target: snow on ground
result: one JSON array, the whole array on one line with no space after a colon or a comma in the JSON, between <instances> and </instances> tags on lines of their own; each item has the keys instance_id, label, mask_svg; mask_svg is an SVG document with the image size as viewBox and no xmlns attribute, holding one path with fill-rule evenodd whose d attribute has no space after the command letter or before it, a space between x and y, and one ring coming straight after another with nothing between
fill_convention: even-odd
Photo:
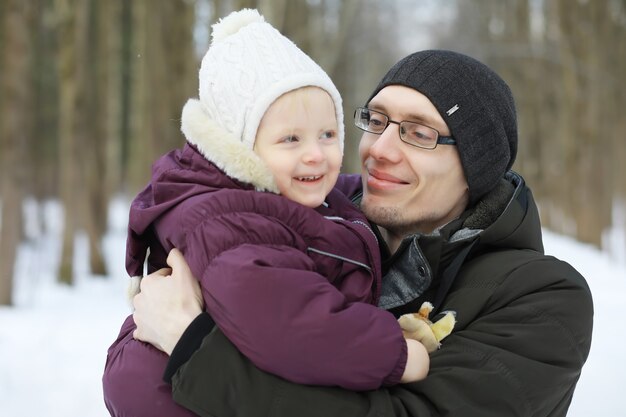
<instances>
[{"instance_id":1,"label":"snow on ground","mask_svg":"<svg viewBox=\"0 0 626 417\"><path fill-rule=\"evenodd\" d=\"M72 287L57 284L55 274L58 262L60 226L58 220L61 209L53 203L47 204L44 211L47 226L45 234L36 223L29 224L28 233L31 237L19 250L15 295L16 307L0 307L0 416L17 417L108 417L101 395L101 377L108 346L115 338L123 320L130 311L124 295L126 280L123 264L127 206L118 200L112 206L112 220L109 233L105 239L106 256L111 270L108 277L89 277L86 261L86 245L83 236L77 240L75 269L78 274L76 285ZM626 295L626 265L591 247L546 231L545 236L546 252L569 262L587 278L592 289L596 307L594 337L591 354L580 381L568 417L617 417L625 415L620 399L626 377L626 364L620 354L626 338L619 328L620 317L613 317L614 313L620 311L620 302ZM37 206L30 206L28 210L37 211Z\"/></svg>"},{"instance_id":2,"label":"snow on ground","mask_svg":"<svg viewBox=\"0 0 626 417\"><path fill-rule=\"evenodd\" d=\"M131 311L125 297L125 283L124 256L127 210L127 206L119 201L112 205L112 222L104 243L105 255L111 268L110 277L88 276L86 239L82 236L77 239L75 270L78 276L74 287L56 284L56 274L60 250L61 212L57 203L47 203L44 213L46 233L42 232L36 221L27 223L27 232L32 238L19 249L16 284L14 291L16 307L0 309L0 416L22 417L91 417L108 416L101 394L101 376L108 347L115 338L122 321ZM36 210L36 206L29 206L27 211Z\"/></svg>"}]
</instances>

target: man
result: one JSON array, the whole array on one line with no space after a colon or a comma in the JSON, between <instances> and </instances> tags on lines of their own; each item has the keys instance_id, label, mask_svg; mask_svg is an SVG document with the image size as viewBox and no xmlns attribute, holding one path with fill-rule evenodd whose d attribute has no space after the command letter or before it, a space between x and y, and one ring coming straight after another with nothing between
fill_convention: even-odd
<instances>
[{"instance_id":1,"label":"man","mask_svg":"<svg viewBox=\"0 0 626 417\"><path fill-rule=\"evenodd\" d=\"M180 255L172 253L173 278L153 274L142 281L142 293L135 298L137 329L135 337L152 343L171 354L165 378L171 378L174 400L202 416L555 416L565 416L577 381L590 349L593 313L591 295L583 277L567 264L543 254L540 224L535 203L522 177L510 170L516 156L517 130L514 102L507 84L484 64L464 55L447 51L422 51L404 58L387 73L364 107L355 112L355 124L364 131L359 150L362 166L362 188L350 177L343 177L340 187L355 200L379 232L385 273L380 304L382 314L399 315L417 310L423 301L432 301L436 312L456 311L456 329L431 356L430 375L423 381L364 392L352 392L338 388L297 385L260 371L241 355L201 311L197 286Z\"/></svg>"}]
</instances>

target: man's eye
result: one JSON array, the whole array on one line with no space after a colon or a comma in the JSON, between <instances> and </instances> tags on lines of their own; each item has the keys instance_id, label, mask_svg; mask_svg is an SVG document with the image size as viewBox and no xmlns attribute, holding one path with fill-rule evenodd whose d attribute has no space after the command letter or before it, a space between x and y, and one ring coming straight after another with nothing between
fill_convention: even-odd
<instances>
[{"instance_id":1,"label":"man's eye","mask_svg":"<svg viewBox=\"0 0 626 417\"><path fill-rule=\"evenodd\" d=\"M435 141L436 137L432 132L418 129L414 129L416 130L411 130L409 133L412 139L416 141L418 141L422 143L431 143Z\"/></svg>"},{"instance_id":2,"label":"man's eye","mask_svg":"<svg viewBox=\"0 0 626 417\"><path fill-rule=\"evenodd\" d=\"M383 121L379 119L370 118L369 123L371 126L375 126L378 127L383 125Z\"/></svg>"},{"instance_id":3,"label":"man's eye","mask_svg":"<svg viewBox=\"0 0 626 417\"><path fill-rule=\"evenodd\" d=\"M417 131L415 131L414 133L413 131L413 136L417 139L425 140L429 140L431 139L430 136L427 135L421 132Z\"/></svg>"}]
</instances>

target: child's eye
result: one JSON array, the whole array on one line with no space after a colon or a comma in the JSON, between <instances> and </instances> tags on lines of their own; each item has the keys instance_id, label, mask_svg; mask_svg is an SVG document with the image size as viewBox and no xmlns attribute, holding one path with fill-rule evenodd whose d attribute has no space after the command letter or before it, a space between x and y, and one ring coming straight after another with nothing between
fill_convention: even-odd
<instances>
[{"instance_id":1,"label":"child's eye","mask_svg":"<svg viewBox=\"0 0 626 417\"><path fill-rule=\"evenodd\" d=\"M321 139L334 139L336 136L336 132L331 130L327 131L326 131L321 135Z\"/></svg>"},{"instance_id":2,"label":"child's eye","mask_svg":"<svg viewBox=\"0 0 626 417\"><path fill-rule=\"evenodd\" d=\"M283 137L281 140L282 143L291 143L298 142L299 140L298 136L290 135L289 136Z\"/></svg>"}]
</instances>

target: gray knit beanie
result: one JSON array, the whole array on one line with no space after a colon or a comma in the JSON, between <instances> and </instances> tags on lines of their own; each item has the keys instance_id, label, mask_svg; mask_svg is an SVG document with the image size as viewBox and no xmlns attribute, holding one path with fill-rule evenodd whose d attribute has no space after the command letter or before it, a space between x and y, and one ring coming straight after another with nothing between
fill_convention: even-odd
<instances>
[{"instance_id":1,"label":"gray knit beanie","mask_svg":"<svg viewBox=\"0 0 626 417\"><path fill-rule=\"evenodd\" d=\"M513 164L517 151L517 129L515 103L509 87L495 72L482 63L468 56L456 52L440 50L427 50L412 54L404 58L391 68L369 98L368 102L385 87L391 85L401 85L414 89L428 97L443 118L456 141L462 165L469 188L470 205L474 204L483 196L494 188Z\"/></svg>"}]
</instances>

